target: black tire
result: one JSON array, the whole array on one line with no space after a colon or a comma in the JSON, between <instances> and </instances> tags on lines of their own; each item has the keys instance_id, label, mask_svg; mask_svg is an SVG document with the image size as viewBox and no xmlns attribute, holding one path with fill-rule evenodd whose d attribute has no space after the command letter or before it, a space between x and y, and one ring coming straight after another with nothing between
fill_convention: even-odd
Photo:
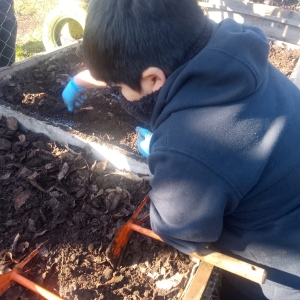
<instances>
[{"instance_id":1,"label":"black tire","mask_svg":"<svg viewBox=\"0 0 300 300\"><path fill-rule=\"evenodd\" d=\"M60 5L50 11L45 20L43 26L42 37L44 46L46 51L50 51L60 46L66 45L76 41L81 38L82 38L85 25L85 21L87 13L85 9L78 6L72 7Z\"/></svg>"}]
</instances>

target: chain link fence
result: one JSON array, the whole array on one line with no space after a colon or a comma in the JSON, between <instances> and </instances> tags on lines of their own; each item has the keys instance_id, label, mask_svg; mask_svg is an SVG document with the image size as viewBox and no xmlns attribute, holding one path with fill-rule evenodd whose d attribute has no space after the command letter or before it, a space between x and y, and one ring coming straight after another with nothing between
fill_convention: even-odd
<instances>
[{"instance_id":1,"label":"chain link fence","mask_svg":"<svg viewBox=\"0 0 300 300\"><path fill-rule=\"evenodd\" d=\"M9 66L15 62L19 61L32 56L38 53L52 50L59 46L70 44L82 37L86 15L86 11L89 0L0 0L0 67Z\"/></svg>"},{"instance_id":2,"label":"chain link fence","mask_svg":"<svg viewBox=\"0 0 300 300\"><path fill-rule=\"evenodd\" d=\"M9 65L14 62L15 58L15 46L17 31L17 24L13 4L13 2L9 0L0 0L0 24L1 22L0 29L0 67L4 66Z\"/></svg>"}]
</instances>

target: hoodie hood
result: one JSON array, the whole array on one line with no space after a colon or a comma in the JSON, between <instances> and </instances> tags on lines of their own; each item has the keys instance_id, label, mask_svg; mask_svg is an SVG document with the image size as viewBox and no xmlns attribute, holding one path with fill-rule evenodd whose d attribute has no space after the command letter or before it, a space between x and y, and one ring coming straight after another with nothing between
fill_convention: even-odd
<instances>
[{"instance_id":1,"label":"hoodie hood","mask_svg":"<svg viewBox=\"0 0 300 300\"><path fill-rule=\"evenodd\" d=\"M192 59L171 74L160 92L152 118L153 131L173 112L189 108L229 104L245 98L257 90L266 76L268 63L269 45L268 41L264 33L260 29L253 26L247 26L237 23L231 19L227 19L218 24L213 22L213 32L210 40L205 48L201 51Z\"/></svg>"}]
</instances>

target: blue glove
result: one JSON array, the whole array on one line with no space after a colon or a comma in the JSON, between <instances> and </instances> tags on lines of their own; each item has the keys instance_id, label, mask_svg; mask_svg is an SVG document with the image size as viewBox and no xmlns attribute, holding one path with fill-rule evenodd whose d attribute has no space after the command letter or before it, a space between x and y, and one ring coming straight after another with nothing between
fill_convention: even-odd
<instances>
[{"instance_id":1,"label":"blue glove","mask_svg":"<svg viewBox=\"0 0 300 300\"><path fill-rule=\"evenodd\" d=\"M65 104L70 112L72 112L74 110L74 106L79 107L77 106L81 106L86 99L87 98L86 95L82 95L82 92L86 90L86 88L83 88L77 85L74 81L74 77L72 77L69 82L66 86L62 93L62 97L64 101Z\"/></svg>"},{"instance_id":2,"label":"blue glove","mask_svg":"<svg viewBox=\"0 0 300 300\"><path fill-rule=\"evenodd\" d=\"M139 151L143 156L147 158L149 155L149 150L150 152L149 146L150 148L150 143L153 133L148 130L144 128L138 127L136 127L136 131L138 134L137 142Z\"/></svg>"}]
</instances>

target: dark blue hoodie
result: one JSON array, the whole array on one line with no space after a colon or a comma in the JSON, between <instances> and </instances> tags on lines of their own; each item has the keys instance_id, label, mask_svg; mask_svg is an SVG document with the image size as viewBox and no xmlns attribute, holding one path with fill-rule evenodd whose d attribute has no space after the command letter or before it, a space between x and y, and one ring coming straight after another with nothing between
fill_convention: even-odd
<instances>
[{"instance_id":1,"label":"dark blue hoodie","mask_svg":"<svg viewBox=\"0 0 300 300\"><path fill-rule=\"evenodd\" d=\"M169 76L159 95L152 118L152 129L154 133L151 142L151 150L148 162L153 175L151 195L151 228L168 243L185 253L192 253L211 243L226 253L237 256L266 268L268 275L266 285L280 286L300 290L300 90L287 78L268 62L269 43L263 32L255 27L238 24L230 18L218 24L214 24L213 34L207 46L192 59Z\"/></svg>"}]
</instances>

